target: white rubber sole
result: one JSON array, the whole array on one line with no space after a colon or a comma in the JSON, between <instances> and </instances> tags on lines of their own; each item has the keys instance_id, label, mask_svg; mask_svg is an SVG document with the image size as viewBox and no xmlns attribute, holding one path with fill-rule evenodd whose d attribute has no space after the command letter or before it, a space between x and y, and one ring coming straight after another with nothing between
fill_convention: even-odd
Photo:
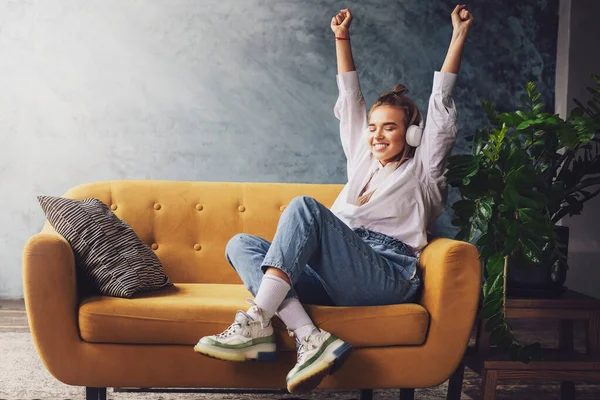
<instances>
[{"instance_id":1,"label":"white rubber sole","mask_svg":"<svg viewBox=\"0 0 600 400\"><path fill-rule=\"evenodd\" d=\"M338 370L351 352L352 347L340 339L337 339L327 347L321 356L316 360L311 365L300 372L294 378L287 382L287 388L290 393L305 393L317 387L325 376Z\"/></svg>"},{"instance_id":2,"label":"white rubber sole","mask_svg":"<svg viewBox=\"0 0 600 400\"><path fill-rule=\"evenodd\" d=\"M194 348L195 352L214 358L227 361L236 361L240 362L250 360L269 361L277 358L276 343L265 343L259 344L242 349L228 349L201 343L198 343Z\"/></svg>"}]
</instances>

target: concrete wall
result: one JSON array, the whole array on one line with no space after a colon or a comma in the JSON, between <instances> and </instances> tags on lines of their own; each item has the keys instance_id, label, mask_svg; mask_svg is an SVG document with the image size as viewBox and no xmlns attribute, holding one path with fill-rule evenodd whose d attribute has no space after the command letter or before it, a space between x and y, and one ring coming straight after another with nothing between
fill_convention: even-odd
<instances>
[{"instance_id":1,"label":"concrete wall","mask_svg":"<svg viewBox=\"0 0 600 400\"><path fill-rule=\"evenodd\" d=\"M349 7L356 17L352 27L354 56L368 104L374 102L378 94L405 82L417 104L426 106L434 70L441 67L451 35L450 13L454 4L437 0L366 1L158 0L56 0L50 1L0 0L0 195L0 298L21 298L21 254L25 241L42 227L44 218L35 195L60 195L73 186L92 181L120 179L344 183L345 161L338 135L338 123L332 112L337 97L335 51L330 19L342 8ZM481 0L470 7L476 19L465 53L456 92L461 137L469 135L485 120L480 101L491 100L508 109L516 104L527 80L537 81L548 105L554 102L558 0L495 1ZM442 216L438 233L450 234L448 215ZM461 138L455 151L466 151Z\"/></svg>"}]
</instances>

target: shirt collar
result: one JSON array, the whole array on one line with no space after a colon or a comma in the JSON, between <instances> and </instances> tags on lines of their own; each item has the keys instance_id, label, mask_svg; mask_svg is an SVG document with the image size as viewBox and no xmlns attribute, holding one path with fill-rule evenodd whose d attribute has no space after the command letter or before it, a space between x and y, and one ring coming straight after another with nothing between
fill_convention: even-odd
<instances>
[{"instance_id":1,"label":"shirt collar","mask_svg":"<svg viewBox=\"0 0 600 400\"><path fill-rule=\"evenodd\" d=\"M398 161L387 163L385 167L380 164L382 163L378 160L376 160L377 169L376 167L376 169L377 171L385 169L386 170L395 170L398 166L400 162L401 161Z\"/></svg>"}]
</instances>

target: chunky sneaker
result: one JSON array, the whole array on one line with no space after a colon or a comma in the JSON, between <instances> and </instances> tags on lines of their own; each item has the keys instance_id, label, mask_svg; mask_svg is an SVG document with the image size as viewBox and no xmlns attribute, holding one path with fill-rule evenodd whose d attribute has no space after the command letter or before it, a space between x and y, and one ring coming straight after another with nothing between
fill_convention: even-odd
<instances>
[{"instance_id":1,"label":"chunky sneaker","mask_svg":"<svg viewBox=\"0 0 600 400\"><path fill-rule=\"evenodd\" d=\"M288 374L286 378L288 391L291 393L305 393L317 387L326 375L332 374L338 370L351 352L352 346L328 332L316 328L313 332L299 341L297 339L298 349L298 353L297 362L295 366ZM289 335L294 336L292 331Z\"/></svg>"},{"instance_id":2,"label":"chunky sneaker","mask_svg":"<svg viewBox=\"0 0 600 400\"><path fill-rule=\"evenodd\" d=\"M255 304L256 310L260 320L256 320L246 313L242 311L237 311L234 321L225 331L220 334L202 337L194 348L194 351L207 356L228 361L244 361L248 360L269 361L273 361L277 359L276 346L274 332L271 322L263 320L261 311Z\"/></svg>"}]
</instances>

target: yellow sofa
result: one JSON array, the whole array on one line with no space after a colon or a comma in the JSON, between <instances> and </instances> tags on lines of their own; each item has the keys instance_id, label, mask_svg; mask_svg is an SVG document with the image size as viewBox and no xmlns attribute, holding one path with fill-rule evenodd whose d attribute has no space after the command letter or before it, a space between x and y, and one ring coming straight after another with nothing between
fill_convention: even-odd
<instances>
[{"instance_id":1,"label":"yellow sofa","mask_svg":"<svg viewBox=\"0 0 600 400\"><path fill-rule=\"evenodd\" d=\"M220 332L230 324L236 310L248 308L245 299L251 297L225 258L225 244L238 232L256 234L272 241L281 212L294 197L308 194L330 208L343 184L238 183L220 182L128 181L87 183L69 190L63 197L78 199L96 197L112 208L118 217L128 222L142 240L156 252L174 286L128 299L88 295L77 286L74 255L67 241L48 224L26 243L23 256L23 274L25 301L31 330L39 356L51 374L65 384L95 388L118 387L155 388L285 388L285 376L295 362L295 345L278 319L275 323L281 355L279 361L271 363L233 363L208 358L193 352L193 346L201 336ZM424 289L419 303L371 307L332 307L307 305L307 310L317 324L354 345L354 351L340 371L324 380L319 388L420 388L438 385L448 379L458 365L466 348L478 305L481 272L477 249L472 244L438 237L425 248L420 259L424 277ZM88 389L88 398L98 398L94 390Z\"/></svg>"}]
</instances>

